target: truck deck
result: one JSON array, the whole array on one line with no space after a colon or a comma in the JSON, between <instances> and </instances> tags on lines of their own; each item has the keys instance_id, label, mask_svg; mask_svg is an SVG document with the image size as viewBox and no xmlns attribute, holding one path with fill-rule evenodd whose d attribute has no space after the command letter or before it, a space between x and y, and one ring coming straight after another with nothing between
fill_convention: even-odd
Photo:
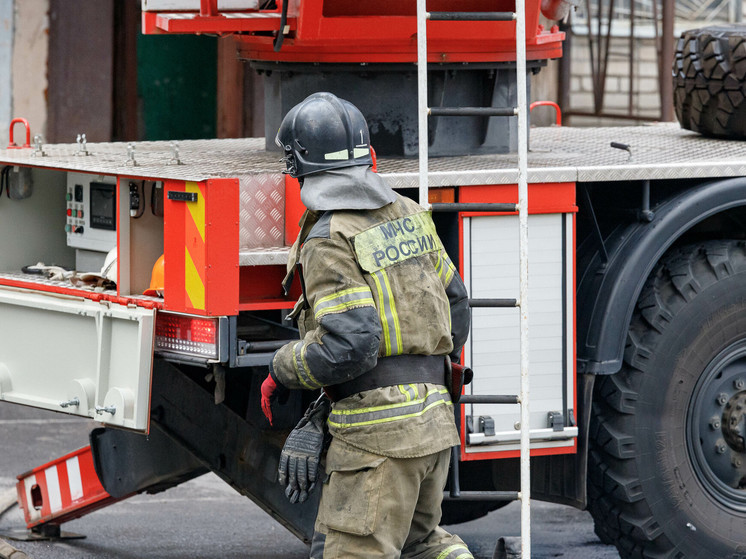
<instances>
[{"instance_id":1,"label":"truck deck","mask_svg":"<svg viewBox=\"0 0 746 559\"><path fill-rule=\"evenodd\" d=\"M178 142L88 143L83 154L80 144L43 145L40 149L0 149L0 163L155 180L203 181L215 178L238 178L240 183L240 235L239 266L280 265L286 261L287 247L284 237L284 214L285 186L278 153L265 151L264 138L192 140ZM598 128L546 127L530 130L528 183L592 182L742 176L746 173L746 143L708 138L682 129L676 124L654 124L646 126ZM429 161L431 187L466 185L513 184L517 182L517 156L512 154L434 158ZM418 164L417 159L383 158L378 159L378 170L394 189L417 188ZM628 150L611 147L612 143L628 146Z\"/></svg>"},{"instance_id":2,"label":"truck deck","mask_svg":"<svg viewBox=\"0 0 746 559\"><path fill-rule=\"evenodd\" d=\"M662 178L721 177L743 175L746 170L746 144L742 142L710 138L682 129L675 122L640 126L596 128L544 127L531 129L529 149L529 182L564 182L608 181ZM43 156L33 149L0 149L0 163L26 165L72 171L157 179L200 181L212 178L228 178L281 173L278 153L265 151L263 138L240 139L167 141L131 143L134 163L128 154L128 142L87 143L87 155L83 155L78 144L42 145ZM512 154L436 158L430 159L431 187L476 184L511 184L517 181L517 156ZM417 159L389 158L381 157L378 161L378 170L394 188L417 188ZM629 146L629 151L611 147L612 142ZM174 152L174 144L178 150L178 158Z\"/></svg>"}]
</instances>

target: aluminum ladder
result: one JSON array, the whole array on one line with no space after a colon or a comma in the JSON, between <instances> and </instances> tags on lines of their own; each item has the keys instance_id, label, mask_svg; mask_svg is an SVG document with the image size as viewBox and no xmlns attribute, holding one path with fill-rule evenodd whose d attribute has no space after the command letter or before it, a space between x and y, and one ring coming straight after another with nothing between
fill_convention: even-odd
<instances>
[{"instance_id":1,"label":"aluminum ladder","mask_svg":"<svg viewBox=\"0 0 746 559\"><path fill-rule=\"evenodd\" d=\"M521 503L521 556L525 559L531 558L530 505L530 439L529 406L528 308L528 183L527 177L528 137L528 113L526 59L525 0L515 0L515 12L427 12L426 0L417 0L418 127L419 147L419 204L433 211L464 211L519 212L519 299L470 299L470 307L519 307L520 314L520 394L516 396L464 396L460 403L520 404L520 492L492 492L469 495L458 490L458 450L454 447L451 476L451 496L479 499L508 500L519 499ZM476 204L472 203L430 204L428 193L428 116L518 116L518 204ZM427 107L427 25L427 21L516 21L516 68L517 106L505 108Z\"/></svg>"}]
</instances>

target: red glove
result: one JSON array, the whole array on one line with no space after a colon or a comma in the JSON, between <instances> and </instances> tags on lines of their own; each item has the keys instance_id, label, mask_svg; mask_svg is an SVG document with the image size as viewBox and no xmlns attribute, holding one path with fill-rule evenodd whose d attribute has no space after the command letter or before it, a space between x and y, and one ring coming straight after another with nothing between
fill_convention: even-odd
<instances>
[{"instance_id":1,"label":"red glove","mask_svg":"<svg viewBox=\"0 0 746 559\"><path fill-rule=\"evenodd\" d=\"M277 390L277 384L269 373L267 377L263 382L261 386L261 409L271 426L273 422L270 399Z\"/></svg>"}]
</instances>

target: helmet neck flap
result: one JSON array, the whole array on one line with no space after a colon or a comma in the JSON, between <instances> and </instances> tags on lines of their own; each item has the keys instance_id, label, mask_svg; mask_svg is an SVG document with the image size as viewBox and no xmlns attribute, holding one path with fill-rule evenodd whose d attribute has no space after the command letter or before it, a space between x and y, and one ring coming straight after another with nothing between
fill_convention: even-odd
<instances>
[{"instance_id":1,"label":"helmet neck flap","mask_svg":"<svg viewBox=\"0 0 746 559\"><path fill-rule=\"evenodd\" d=\"M300 193L302 202L309 210L318 211L341 210L370 210L380 208L396 200L396 194L385 182L381 176L371 170L369 166L357 166L339 169L335 169L307 176Z\"/></svg>"},{"instance_id":2,"label":"helmet neck flap","mask_svg":"<svg viewBox=\"0 0 746 559\"><path fill-rule=\"evenodd\" d=\"M361 112L354 105L327 92L320 92L311 95L290 110L282 121L275 141L285 154L286 172L296 179L318 172L361 165L370 166L373 162L370 147L369 133L366 121Z\"/></svg>"}]
</instances>

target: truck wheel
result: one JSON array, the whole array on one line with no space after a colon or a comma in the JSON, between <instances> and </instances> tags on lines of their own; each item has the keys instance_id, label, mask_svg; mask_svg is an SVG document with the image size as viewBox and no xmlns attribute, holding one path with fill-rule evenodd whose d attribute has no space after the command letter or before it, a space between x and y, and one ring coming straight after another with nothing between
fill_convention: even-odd
<instances>
[{"instance_id":1,"label":"truck wheel","mask_svg":"<svg viewBox=\"0 0 746 559\"><path fill-rule=\"evenodd\" d=\"M746 139L746 46L746 26L735 24L710 27L685 31L678 40L673 68L674 107L678 120L683 128L695 131L707 136L740 139Z\"/></svg>"},{"instance_id":2,"label":"truck wheel","mask_svg":"<svg viewBox=\"0 0 746 559\"><path fill-rule=\"evenodd\" d=\"M672 251L652 273L642 293L629 330L622 371L614 375L598 377L594 390L593 416L591 420L588 485L590 510L602 541L615 544L623 558L653 557L718 559L743 556L746 521L746 349L746 243L738 241L713 241Z\"/></svg>"}]
</instances>

